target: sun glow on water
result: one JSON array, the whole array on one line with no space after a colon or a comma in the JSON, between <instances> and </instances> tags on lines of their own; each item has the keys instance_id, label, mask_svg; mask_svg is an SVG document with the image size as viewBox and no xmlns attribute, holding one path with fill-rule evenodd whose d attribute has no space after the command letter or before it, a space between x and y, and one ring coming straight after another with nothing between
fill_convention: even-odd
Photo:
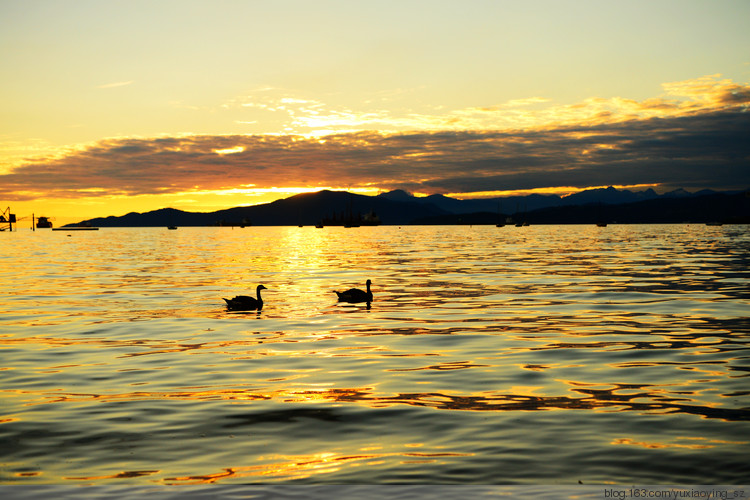
<instances>
[{"instance_id":1,"label":"sun glow on water","mask_svg":"<svg viewBox=\"0 0 750 500\"><path fill-rule=\"evenodd\" d=\"M501 463L505 479L520 482L535 479L636 482L688 480L680 469L662 465L665 451L689 467L692 480L737 482L746 468L747 409L741 357L747 343L746 306L747 272L738 256L746 254L750 238L743 228L672 225L481 227L311 227L125 228L70 235L47 231L8 236L7 253L12 262L1 318L4 350L4 432L16 444L7 450L10 477L26 483L63 482L190 484L302 480L314 482L444 480L467 483L492 482ZM245 293L264 283L264 310L246 315L227 311L220 297ZM337 303L333 290L362 286L365 278L373 279L373 307ZM723 467L706 467L706 459L723 463ZM595 455L598 468L586 467Z\"/></svg>"}]
</instances>

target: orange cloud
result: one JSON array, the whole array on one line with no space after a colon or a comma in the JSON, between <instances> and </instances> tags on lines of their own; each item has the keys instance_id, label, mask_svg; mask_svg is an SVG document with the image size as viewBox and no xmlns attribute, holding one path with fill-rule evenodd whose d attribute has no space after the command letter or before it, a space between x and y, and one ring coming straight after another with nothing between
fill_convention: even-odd
<instances>
[{"instance_id":1,"label":"orange cloud","mask_svg":"<svg viewBox=\"0 0 750 500\"><path fill-rule=\"evenodd\" d=\"M223 105L229 108L249 108L269 113L279 120L281 132L317 136L331 133L376 130L384 132L459 130L514 130L544 127L556 127L580 124L593 125L635 119L680 117L694 112L715 111L745 105L750 101L748 86L735 83L718 75L710 75L690 80L663 84L664 95L639 101L620 97L603 98L593 97L574 104L555 104L545 97L537 96L511 100L501 104L449 110L438 106L433 112L412 110L396 111L377 107L375 102L369 102L370 107L355 110L344 106L333 106L317 100L288 96L279 89L264 88L249 95L234 99ZM246 120L251 123L257 120Z\"/></svg>"},{"instance_id":2,"label":"orange cloud","mask_svg":"<svg viewBox=\"0 0 750 500\"><path fill-rule=\"evenodd\" d=\"M574 105L529 109L544 103L538 97L489 108L475 108L433 116L411 115L400 121L385 113L356 113L350 110L325 110L320 102L291 98L270 100L257 104L280 110L291 118L290 126L306 129L308 133L268 135L195 135L175 137L109 139L11 166L0 178L0 198L11 201L51 198L154 195L231 191L249 186L259 190L295 186L306 189L322 188L401 189L426 193L473 193L616 185L663 185L689 188L740 189L750 187L750 112L750 87L712 76L664 85L667 95L640 101L618 98L593 98ZM378 123L400 127L421 125L417 129L387 132L349 129ZM311 133L318 127L346 127L348 131L321 136ZM517 123L516 127L491 127L505 122Z\"/></svg>"}]
</instances>

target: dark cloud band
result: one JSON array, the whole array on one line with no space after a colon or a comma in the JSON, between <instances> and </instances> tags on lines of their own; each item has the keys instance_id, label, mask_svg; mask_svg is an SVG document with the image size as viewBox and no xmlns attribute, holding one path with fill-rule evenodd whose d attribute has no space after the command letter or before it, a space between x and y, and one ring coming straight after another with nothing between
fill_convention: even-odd
<instances>
[{"instance_id":1,"label":"dark cloud band","mask_svg":"<svg viewBox=\"0 0 750 500\"><path fill-rule=\"evenodd\" d=\"M568 186L580 187L610 185L657 184L690 188L743 189L750 186L750 114L747 109L748 91L741 89L730 97L741 104L721 111L702 112L670 118L637 119L605 124L583 125L516 131L455 131L385 134L373 132L357 132L318 137L264 135L200 136L105 140L61 158L28 163L0 177L0 197L11 201L45 197L73 198L83 196L159 194L201 190L223 190L251 184L261 188L279 186L339 187L376 186L385 189L401 188L431 192L461 193Z\"/></svg>"}]
</instances>

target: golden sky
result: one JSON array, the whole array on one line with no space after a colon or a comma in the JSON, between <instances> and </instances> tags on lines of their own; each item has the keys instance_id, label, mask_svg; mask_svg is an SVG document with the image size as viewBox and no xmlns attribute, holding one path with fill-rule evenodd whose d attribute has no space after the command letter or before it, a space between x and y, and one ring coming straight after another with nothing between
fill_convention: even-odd
<instances>
[{"instance_id":1,"label":"golden sky","mask_svg":"<svg viewBox=\"0 0 750 500\"><path fill-rule=\"evenodd\" d=\"M31 214L78 219L171 207L198 212L270 201L312 189L345 189L370 194L398 188L421 194L443 193L462 198L513 192L567 192L598 186L652 186L658 189L747 189L750 185L748 105L750 101L750 2L681 0L611 2L572 0L367 1L135 0L124 1L0 0L0 203L21 216Z\"/></svg>"}]
</instances>

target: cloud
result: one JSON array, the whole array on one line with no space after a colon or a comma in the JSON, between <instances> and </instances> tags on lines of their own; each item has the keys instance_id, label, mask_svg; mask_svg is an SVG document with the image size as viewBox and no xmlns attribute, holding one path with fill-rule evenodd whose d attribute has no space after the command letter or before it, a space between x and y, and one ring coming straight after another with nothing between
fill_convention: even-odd
<instances>
[{"instance_id":1,"label":"cloud","mask_svg":"<svg viewBox=\"0 0 750 500\"><path fill-rule=\"evenodd\" d=\"M509 107L514 107L525 106L549 102L549 99L541 97L531 97L529 98L517 99L511 100L505 103L504 106Z\"/></svg>"},{"instance_id":2,"label":"cloud","mask_svg":"<svg viewBox=\"0 0 750 500\"><path fill-rule=\"evenodd\" d=\"M319 137L312 135L198 135L178 137L106 139L55 157L25 163L0 176L0 198L12 201L43 197L72 198L91 196L166 194L228 190L250 185L263 189L285 186L401 188L421 192L464 193L576 186L655 184L687 188L744 189L750 186L750 87L713 77L665 85L666 96L638 102L625 99L591 99L580 104L543 110L548 115L542 125L504 129L429 129L393 132L351 131ZM304 109L319 102L286 102ZM537 98L524 103L513 103L515 109L540 102ZM466 111L469 117L489 111Z\"/></svg>"},{"instance_id":3,"label":"cloud","mask_svg":"<svg viewBox=\"0 0 750 500\"><path fill-rule=\"evenodd\" d=\"M663 84L664 94L641 101L619 97L593 97L574 104L557 104L544 97L538 96L516 99L490 106L475 106L461 109L427 108L413 109L410 104L414 99L405 98L400 107L382 109L377 101L369 100L355 109L341 104L330 105L319 100L290 96L282 89L265 88L226 102L223 107L227 109L243 109L253 120L239 120L251 123L260 120L264 123L273 121L281 124L280 131L305 135L321 135L325 133L377 130L387 132L422 130L432 131L455 130L520 130L535 127L556 127L586 123L590 125L637 119L669 117L736 107L746 105L750 99L748 86L735 83L718 75L710 75L694 79Z\"/></svg>"}]
</instances>

